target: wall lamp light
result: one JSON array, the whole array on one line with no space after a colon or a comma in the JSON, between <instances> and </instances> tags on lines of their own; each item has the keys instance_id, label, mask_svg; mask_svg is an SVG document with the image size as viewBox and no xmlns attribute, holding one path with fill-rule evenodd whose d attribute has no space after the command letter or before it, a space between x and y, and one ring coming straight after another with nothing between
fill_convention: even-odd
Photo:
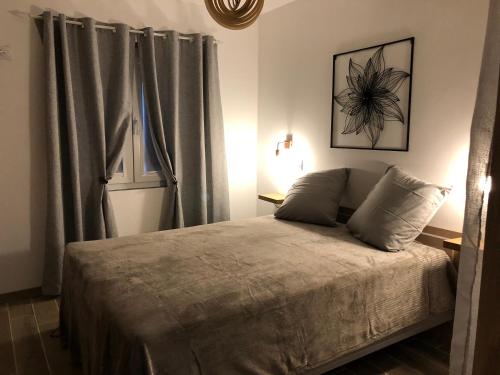
<instances>
[{"instance_id":1,"label":"wall lamp light","mask_svg":"<svg viewBox=\"0 0 500 375\"><path fill-rule=\"evenodd\" d=\"M286 138L284 141L280 141L277 143L276 152L276 156L279 156L280 152L280 145L282 144L284 149L288 149L292 146L293 140L293 136L292 134L288 134L287 133Z\"/></svg>"}]
</instances>

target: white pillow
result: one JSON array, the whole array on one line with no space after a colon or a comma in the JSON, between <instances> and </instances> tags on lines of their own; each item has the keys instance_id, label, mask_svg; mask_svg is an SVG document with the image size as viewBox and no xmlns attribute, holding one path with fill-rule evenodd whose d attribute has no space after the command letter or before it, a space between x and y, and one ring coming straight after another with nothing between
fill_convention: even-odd
<instances>
[{"instance_id":1,"label":"white pillow","mask_svg":"<svg viewBox=\"0 0 500 375\"><path fill-rule=\"evenodd\" d=\"M348 169L342 168L311 173L298 179L289 190L282 205L274 213L276 218L330 226L335 226L340 201L346 185L348 177Z\"/></svg>"},{"instance_id":2,"label":"white pillow","mask_svg":"<svg viewBox=\"0 0 500 375\"><path fill-rule=\"evenodd\" d=\"M450 189L427 183L411 176L395 165L387 169L386 173L375 186L361 205L355 212L347 223L347 227L355 237L382 250L391 251L397 251L402 250L412 243L430 221L444 201Z\"/></svg>"}]
</instances>

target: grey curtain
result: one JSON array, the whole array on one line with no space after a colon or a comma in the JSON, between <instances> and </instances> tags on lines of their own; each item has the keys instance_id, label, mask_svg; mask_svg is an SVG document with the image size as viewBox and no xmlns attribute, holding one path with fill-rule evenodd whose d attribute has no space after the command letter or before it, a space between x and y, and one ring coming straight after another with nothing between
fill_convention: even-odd
<instances>
[{"instance_id":1,"label":"grey curtain","mask_svg":"<svg viewBox=\"0 0 500 375\"><path fill-rule=\"evenodd\" d=\"M138 35L139 56L150 119L149 123L155 149L169 186L169 209L164 214L163 229L205 224L229 219L229 203L227 174L216 45L212 37L203 37L198 34L189 35L189 40L181 38L177 32L167 32L165 37L154 36L154 29L147 28L144 35Z\"/></svg>"},{"instance_id":2,"label":"grey curtain","mask_svg":"<svg viewBox=\"0 0 500 375\"><path fill-rule=\"evenodd\" d=\"M460 258L459 273L450 365L450 374L455 375L472 374L474 355L482 264L482 252L479 245L484 237L485 214L487 209L484 191L484 181L488 171L495 118L500 114L496 113L499 82L500 56L500 0L491 0L490 4L488 24L475 109L472 121L468 170L466 204Z\"/></svg>"},{"instance_id":3,"label":"grey curtain","mask_svg":"<svg viewBox=\"0 0 500 375\"><path fill-rule=\"evenodd\" d=\"M68 24L64 15L60 15L57 24L49 11L43 14L43 33L46 70L46 117L48 129L48 198L46 251L42 289L45 294L59 294L61 289L62 263L65 246L67 242L107 238L116 235L113 213L106 184L118 167L127 129L131 122L131 50L129 28L125 25L115 25L116 31L96 30L94 19L81 19L83 26Z\"/></svg>"}]
</instances>

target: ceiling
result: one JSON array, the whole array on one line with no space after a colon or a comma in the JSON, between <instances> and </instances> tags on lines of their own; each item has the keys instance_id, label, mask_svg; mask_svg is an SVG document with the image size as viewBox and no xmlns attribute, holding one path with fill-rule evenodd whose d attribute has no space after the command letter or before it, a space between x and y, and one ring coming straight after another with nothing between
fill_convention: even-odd
<instances>
[{"instance_id":1,"label":"ceiling","mask_svg":"<svg viewBox=\"0 0 500 375\"><path fill-rule=\"evenodd\" d=\"M265 0L264 3L264 7L262 12L265 13L273 10L292 2L297 0Z\"/></svg>"}]
</instances>

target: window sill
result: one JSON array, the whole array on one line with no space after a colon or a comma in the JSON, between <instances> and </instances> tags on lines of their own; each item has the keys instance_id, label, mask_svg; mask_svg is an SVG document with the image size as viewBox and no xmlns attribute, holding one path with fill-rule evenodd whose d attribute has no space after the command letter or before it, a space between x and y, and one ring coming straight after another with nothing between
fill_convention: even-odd
<instances>
[{"instance_id":1,"label":"window sill","mask_svg":"<svg viewBox=\"0 0 500 375\"><path fill-rule=\"evenodd\" d=\"M143 189L159 188L163 187L167 187L167 185L165 181L151 181L150 182L146 182L124 183L118 183L108 184L108 191L134 190Z\"/></svg>"}]
</instances>

